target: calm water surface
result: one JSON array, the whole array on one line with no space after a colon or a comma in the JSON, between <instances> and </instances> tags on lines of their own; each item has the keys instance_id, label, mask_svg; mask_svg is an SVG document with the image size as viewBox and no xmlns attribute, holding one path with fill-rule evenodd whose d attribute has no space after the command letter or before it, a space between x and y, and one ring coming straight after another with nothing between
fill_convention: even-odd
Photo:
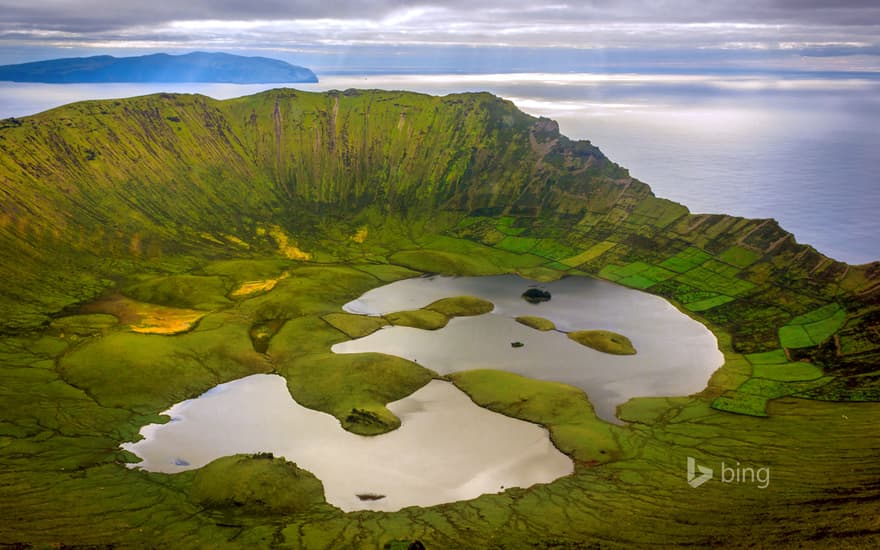
<instances>
[{"instance_id":1,"label":"calm water surface","mask_svg":"<svg viewBox=\"0 0 880 550\"><path fill-rule=\"evenodd\" d=\"M573 472L573 462L553 446L545 428L498 414L475 405L467 396L448 382L434 381L405 398L387 405L402 421L401 427L387 434L371 437L358 436L342 429L335 417L303 407L292 399L284 379L276 375L254 375L218 386L196 399L181 402L165 412L173 421L163 425L152 424L140 429L145 440L121 445L144 460L133 466L152 471L174 473L200 467L215 459L238 453L270 452L284 457L316 475L322 481L327 501L346 511L366 509L392 511L409 506L424 506L471 499L483 494L500 492L506 487L523 487L549 482ZM381 500L359 500L358 494L386 495Z\"/></svg>"},{"instance_id":2,"label":"calm water surface","mask_svg":"<svg viewBox=\"0 0 880 550\"><path fill-rule=\"evenodd\" d=\"M424 506L469 499L509 487L549 482L574 471L572 461L553 446L545 428L482 409L450 383L436 380L405 398L387 405L401 420L401 428L382 436L364 437L344 431L333 416L300 406L290 395L284 378L274 375L254 375L216 387L195 399L184 401L165 411L172 422L142 427L143 440L121 445L143 459L133 467L171 473L200 467L217 458L238 453L273 452L314 473L323 482L327 501L345 510L372 509L390 511L413 505ZM496 308L489 314L453 319L446 328L430 331L401 327L385 328L367 337L333 346L336 353L379 351L410 358L442 373L479 368L503 369L539 379L565 382L585 389L600 417L613 421L616 406L635 396L680 395L702 390L712 372L724 362L715 338L705 327L679 312L663 299L603 281L575 276L541 285L554 295L548 303L528 304L519 295L533 283L516 275L485 277L423 277L395 282L368 292L344 307L351 312L372 315L420 307L441 298L465 294L491 299ZM618 356L601 353L573 342L559 331L542 332L521 325L512 319L524 314L539 315L554 321L560 330L607 329L628 335L639 352L634 356ZM386 496L378 501L363 501L356 495L371 493ZM513 341L526 344L513 349Z\"/></svg>"},{"instance_id":3,"label":"calm water surface","mask_svg":"<svg viewBox=\"0 0 880 550\"><path fill-rule=\"evenodd\" d=\"M599 417L616 423L616 407L634 397L686 395L704 389L712 373L723 364L723 356L717 346L717 339L706 327L682 313L662 298L604 281L583 277L569 277L539 286L551 291L552 300L532 305L520 297L533 282L514 275L485 277L423 277L399 281L370 291L344 307L348 312L375 315L422 307L440 298L459 295L474 295L495 303L495 310L487 315L454 318L445 328L433 331L404 327L387 327L363 338L339 343L332 348L335 353L381 352L413 360L442 374L480 368L505 370L533 378L566 383L584 389ZM560 331L587 330L609 330L628 336L639 353L632 356L619 356L600 352L574 342L561 332L541 332L514 321L520 315L536 315L552 320ZM512 347L511 342L522 342L524 347Z\"/></svg>"}]
</instances>

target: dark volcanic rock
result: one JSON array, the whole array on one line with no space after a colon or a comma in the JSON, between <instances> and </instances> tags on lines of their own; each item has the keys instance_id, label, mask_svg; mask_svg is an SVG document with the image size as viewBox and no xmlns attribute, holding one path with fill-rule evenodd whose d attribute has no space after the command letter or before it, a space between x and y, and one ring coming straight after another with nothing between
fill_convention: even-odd
<instances>
[{"instance_id":1,"label":"dark volcanic rock","mask_svg":"<svg viewBox=\"0 0 880 550\"><path fill-rule=\"evenodd\" d=\"M548 291L533 287L525 291L522 296L525 300L531 303L538 303L548 301L551 299L551 295L549 291Z\"/></svg>"}]
</instances>

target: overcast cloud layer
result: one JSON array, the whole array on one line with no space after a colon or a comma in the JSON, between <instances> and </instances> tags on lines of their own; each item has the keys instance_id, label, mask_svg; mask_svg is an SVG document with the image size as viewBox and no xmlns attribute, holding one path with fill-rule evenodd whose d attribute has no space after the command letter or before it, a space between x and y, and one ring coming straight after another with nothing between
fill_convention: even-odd
<instances>
[{"instance_id":1,"label":"overcast cloud layer","mask_svg":"<svg viewBox=\"0 0 880 550\"><path fill-rule=\"evenodd\" d=\"M862 70L880 70L880 3L875 0L743 0L724 2L697 0L592 0L566 4L556 0L537 0L524 7L516 7L508 0L454 0L443 2L409 2L401 0L360 1L212 0L0 0L0 47L5 55L0 62L27 61L58 49L56 57L68 55L61 50L97 53L128 51L216 50L256 52L289 59L302 55L338 55L342 48L364 47L398 47L567 48L573 49L653 51L662 50L762 52L777 60L785 57L790 68Z\"/></svg>"}]
</instances>

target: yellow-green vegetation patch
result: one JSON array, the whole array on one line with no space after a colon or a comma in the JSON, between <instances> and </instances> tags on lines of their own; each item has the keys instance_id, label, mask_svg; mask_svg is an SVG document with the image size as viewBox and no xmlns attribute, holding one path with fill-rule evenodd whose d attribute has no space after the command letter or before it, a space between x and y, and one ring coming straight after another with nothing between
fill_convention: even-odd
<instances>
[{"instance_id":1,"label":"yellow-green vegetation patch","mask_svg":"<svg viewBox=\"0 0 880 550\"><path fill-rule=\"evenodd\" d=\"M776 349L765 352L746 354L745 357L751 364L783 364L789 362L789 358L788 357L783 349Z\"/></svg>"},{"instance_id":2,"label":"yellow-green vegetation patch","mask_svg":"<svg viewBox=\"0 0 880 550\"><path fill-rule=\"evenodd\" d=\"M270 291L276 286L278 282L288 277L290 273L284 273L279 276L274 278L251 281L247 281L242 283L230 293L230 296L234 298L239 298L256 294Z\"/></svg>"},{"instance_id":3,"label":"yellow-green vegetation patch","mask_svg":"<svg viewBox=\"0 0 880 550\"><path fill-rule=\"evenodd\" d=\"M740 279L734 276L733 270L738 272L737 268L711 260L705 266L701 265L690 269L685 273L678 275L675 279L698 289L716 292L730 296L737 297L755 288L754 284L748 281Z\"/></svg>"},{"instance_id":4,"label":"yellow-green vegetation patch","mask_svg":"<svg viewBox=\"0 0 880 550\"><path fill-rule=\"evenodd\" d=\"M523 253L531 251L537 243L537 239L527 237L507 236L493 246L510 252L519 253Z\"/></svg>"},{"instance_id":5,"label":"yellow-green vegetation patch","mask_svg":"<svg viewBox=\"0 0 880 550\"><path fill-rule=\"evenodd\" d=\"M423 309L434 311L442 314L448 317L463 316L472 316L484 314L490 312L494 309L494 305L489 301L478 297L470 296L455 296L441 299L426 306Z\"/></svg>"},{"instance_id":6,"label":"yellow-green vegetation patch","mask_svg":"<svg viewBox=\"0 0 880 550\"><path fill-rule=\"evenodd\" d=\"M286 360L278 369L280 374L285 377L294 399L303 406L329 413L337 418L346 430L363 435L373 435L388 432L400 426L400 420L384 406L389 402L402 399L428 383L437 374L415 363L398 357L377 353L337 354L327 352L307 354Z\"/></svg>"},{"instance_id":7,"label":"yellow-green vegetation patch","mask_svg":"<svg viewBox=\"0 0 880 550\"><path fill-rule=\"evenodd\" d=\"M118 320L115 316L107 314L85 314L62 317L54 320L50 323L50 333L63 337L71 335L80 336L87 336L106 333L108 329L118 324Z\"/></svg>"},{"instance_id":8,"label":"yellow-green vegetation patch","mask_svg":"<svg viewBox=\"0 0 880 550\"><path fill-rule=\"evenodd\" d=\"M712 407L719 410L754 416L767 416L767 403L771 400L818 388L830 382L834 377L821 377L813 380L793 381L772 380L763 378L752 377L734 390L727 391L712 402Z\"/></svg>"},{"instance_id":9,"label":"yellow-green vegetation patch","mask_svg":"<svg viewBox=\"0 0 880 550\"><path fill-rule=\"evenodd\" d=\"M522 227L514 227L516 220L516 218L509 216L501 216L494 221L495 228L499 231L507 235L518 235L525 231L526 228Z\"/></svg>"},{"instance_id":10,"label":"yellow-green vegetation patch","mask_svg":"<svg viewBox=\"0 0 880 550\"><path fill-rule=\"evenodd\" d=\"M384 282L392 282L403 279L415 277L421 275L421 272L415 271L401 266L390 264L357 264L352 266L369 274Z\"/></svg>"},{"instance_id":11,"label":"yellow-green vegetation patch","mask_svg":"<svg viewBox=\"0 0 880 550\"><path fill-rule=\"evenodd\" d=\"M293 514L306 511L314 506L325 503L323 485L313 474L282 458L275 458L270 452L251 455L236 455L219 458L201 468L195 472L189 492L190 499L195 503L206 508L260 516L267 514L278 515Z\"/></svg>"},{"instance_id":12,"label":"yellow-green vegetation patch","mask_svg":"<svg viewBox=\"0 0 880 550\"><path fill-rule=\"evenodd\" d=\"M618 355L633 355L638 352L626 336L611 331L603 330L584 330L582 331L574 331L568 333L568 337L572 340L586 346L601 352Z\"/></svg>"},{"instance_id":13,"label":"yellow-green vegetation patch","mask_svg":"<svg viewBox=\"0 0 880 550\"><path fill-rule=\"evenodd\" d=\"M789 348L798 348L811 347L816 345L807 332L804 326L800 325L795 325L791 326L787 325L779 328L779 339L782 346Z\"/></svg>"},{"instance_id":14,"label":"yellow-green vegetation patch","mask_svg":"<svg viewBox=\"0 0 880 550\"><path fill-rule=\"evenodd\" d=\"M131 331L144 334L174 335L190 331L205 315L205 311L172 307L140 302L115 293L88 304L81 309L86 312L98 312L114 316Z\"/></svg>"},{"instance_id":15,"label":"yellow-green vegetation patch","mask_svg":"<svg viewBox=\"0 0 880 550\"><path fill-rule=\"evenodd\" d=\"M174 275L170 276L153 278L122 287L122 293L138 301L180 308L189 308L207 310L212 310L232 304L226 297L228 290L224 281L220 276Z\"/></svg>"},{"instance_id":16,"label":"yellow-green vegetation patch","mask_svg":"<svg viewBox=\"0 0 880 550\"><path fill-rule=\"evenodd\" d=\"M779 381L805 381L818 379L823 376L822 370L811 363L801 361L782 364L753 364L753 376L759 378L764 378Z\"/></svg>"},{"instance_id":17,"label":"yellow-green vegetation patch","mask_svg":"<svg viewBox=\"0 0 880 550\"><path fill-rule=\"evenodd\" d=\"M690 247L661 262L660 267L679 273L684 273L702 264L713 256L710 254L698 248Z\"/></svg>"},{"instance_id":18,"label":"yellow-green vegetation patch","mask_svg":"<svg viewBox=\"0 0 880 550\"><path fill-rule=\"evenodd\" d=\"M389 260L393 262L412 269L428 273L437 273L450 275L458 273L469 275L488 275L504 273L503 269L483 258L437 250L411 250L399 252L390 256Z\"/></svg>"},{"instance_id":19,"label":"yellow-green vegetation patch","mask_svg":"<svg viewBox=\"0 0 880 550\"><path fill-rule=\"evenodd\" d=\"M664 228L680 218L688 214L688 209L684 206L666 199L658 198L649 196L639 202L633 210L629 222L641 225L648 225L659 228Z\"/></svg>"},{"instance_id":20,"label":"yellow-green vegetation patch","mask_svg":"<svg viewBox=\"0 0 880 550\"><path fill-rule=\"evenodd\" d=\"M554 261L555 262L548 262L545 267L567 273L571 273L573 269L572 267L562 263Z\"/></svg>"},{"instance_id":21,"label":"yellow-green vegetation patch","mask_svg":"<svg viewBox=\"0 0 880 550\"><path fill-rule=\"evenodd\" d=\"M449 322L449 317L439 312L426 309L420 309L416 310L409 310L391 313L382 316L391 324L397 326L404 326L428 330L435 330L444 327Z\"/></svg>"},{"instance_id":22,"label":"yellow-green vegetation patch","mask_svg":"<svg viewBox=\"0 0 880 550\"><path fill-rule=\"evenodd\" d=\"M646 289L657 283L673 277L676 274L666 269L648 264L644 262L635 262L622 266L611 264L604 267L599 273L600 277L634 288L641 289Z\"/></svg>"},{"instance_id":23,"label":"yellow-green vegetation patch","mask_svg":"<svg viewBox=\"0 0 880 550\"><path fill-rule=\"evenodd\" d=\"M241 247L245 249L250 249L250 244L249 244L238 237L234 235L230 235L226 234L228 235L223 235L223 238L229 242L237 246Z\"/></svg>"},{"instance_id":24,"label":"yellow-green vegetation patch","mask_svg":"<svg viewBox=\"0 0 880 550\"><path fill-rule=\"evenodd\" d=\"M753 377L738 387L737 391L755 395L760 395L772 399L789 395L814 388L825 384L833 378L831 377L826 377L808 381L795 381L791 382Z\"/></svg>"},{"instance_id":25,"label":"yellow-green vegetation patch","mask_svg":"<svg viewBox=\"0 0 880 550\"><path fill-rule=\"evenodd\" d=\"M563 271L551 268L546 266L529 267L518 269L517 272L520 276L535 281L544 283L559 280L567 274Z\"/></svg>"},{"instance_id":26,"label":"yellow-green vegetation patch","mask_svg":"<svg viewBox=\"0 0 880 550\"><path fill-rule=\"evenodd\" d=\"M702 266L703 268L727 278L734 278L741 272L741 268L719 261L713 258L705 262Z\"/></svg>"},{"instance_id":27,"label":"yellow-green vegetation patch","mask_svg":"<svg viewBox=\"0 0 880 550\"><path fill-rule=\"evenodd\" d=\"M815 346L825 341L838 331L846 321L846 311L837 304L833 303L824 306L805 314L796 317L787 324L779 329L779 338L783 347L790 348L799 348Z\"/></svg>"},{"instance_id":28,"label":"yellow-green vegetation patch","mask_svg":"<svg viewBox=\"0 0 880 550\"><path fill-rule=\"evenodd\" d=\"M706 391L711 394L716 395L726 390L735 389L751 377L753 369L751 364L743 355L730 351L730 344L729 339L720 334L719 339L719 348L723 350L724 360L723 367L713 372L707 385Z\"/></svg>"},{"instance_id":29,"label":"yellow-green vegetation patch","mask_svg":"<svg viewBox=\"0 0 880 550\"><path fill-rule=\"evenodd\" d=\"M544 258L529 254L517 254L465 240L448 237L434 237L420 249L397 252L389 257L390 262L423 272L456 275L488 275L512 272L523 267L534 267L547 262Z\"/></svg>"},{"instance_id":30,"label":"yellow-green vegetation patch","mask_svg":"<svg viewBox=\"0 0 880 550\"><path fill-rule=\"evenodd\" d=\"M330 349L333 345L351 339L318 316L303 316L286 321L275 336L271 340L268 351L274 362L280 364L308 353L323 353Z\"/></svg>"},{"instance_id":31,"label":"yellow-green vegetation patch","mask_svg":"<svg viewBox=\"0 0 880 550\"><path fill-rule=\"evenodd\" d=\"M546 331L555 330L556 328L555 324L550 320L536 316L518 316L515 320L520 323L531 328L542 331Z\"/></svg>"},{"instance_id":32,"label":"yellow-green vegetation patch","mask_svg":"<svg viewBox=\"0 0 880 550\"><path fill-rule=\"evenodd\" d=\"M468 216L463 218L456 224L456 228L460 229L464 229L473 226L477 224L488 222L492 220L492 218L485 216Z\"/></svg>"},{"instance_id":33,"label":"yellow-green vegetation patch","mask_svg":"<svg viewBox=\"0 0 880 550\"><path fill-rule=\"evenodd\" d=\"M709 297L690 302L685 303L684 307L691 311L698 312L705 311L724 304L734 300L733 297L718 294L714 296Z\"/></svg>"},{"instance_id":34,"label":"yellow-green vegetation patch","mask_svg":"<svg viewBox=\"0 0 880 550\"><path fill-rule=\"evenodd\" d=\"M559 260L562 264L571 267L576 267L593 260L597 258L606 252L615 247L618 243L611 241L604 241L594 245L585 251L579 254Z\"/></svg>"},{"instance_id":35,"label":"yellow-green vegetation patch","mask_svg":"<svg viewBox=\"0 0 880 550\"><path fill-rule=\"evenodd\" d=\"M670 423L678 423L712 414L709 403L699 398L681 396L677 397L644 397L634 398L618 406L618 419L628 422L647 424L654 424L659 422Z\"/></svg>"},{"instance_id":36,"label":"yellow-green vegetation patch","mask_svg":"<svg viewBox=\"0 0 880 550\"><path fill-rule=\"evenodd\" d=\"M508 372L491 370L473 370L460 372L449 375L450 380L479 405L502 414L543 425L550 431L551 439L559 450L580 462L592 464L608 462L621 456L622 452L615 435L622 430L618 427L599 420L595 415L593 407L582 390L562 383L535 380Z\"/></svg>"},{"instance_id":37,"label":"yellow-green vegetation patch","mask_svg":"<svg viewBox=\"0 0 880 550\"><path fill-rule=\"evenodd\" d=\"M569 258L575 254L576 250L553 239L537 239L535 246L529 253L553 260L559 260L563 258Z\"/></svg>"},{"instance_id":38,"label":"yellow-green vegetation patch","mask_svg":"<svg viewBox=\"0 0 880 550\"><path fill-rule=\"evenodd\" d=\"M463 239L444 236L431 237L425 244L424 248L448 251L471 256L484 256L490 262L497 266L502 267L508 272L521 267L527 267L541 265L547 261L543 258L530 254L521 254L513 253Z\"/></svg>"},{"instance_id":39,"label":"yellow-green vegetation patch","mask_svg":"<svg viewBox=\"0 0 880 550\"><path fill-rule=\"evenodd\" d=\"M231 322L209 331L193 332L173 337L122 332L112 333L100 339L89 342L64 356L58 365L62 377L73 385L86 391L101 404L149 413L156 413L179 401L196 396L219 383L251 374L270 371L271 367L262 356L254 351L246 328Z\"/></svg>"},{"instance_id":40,"label":"yellow-green vegetation patch","mask_svg":"<svg viewBox=\"0 0 880 550\"><path fill-rule=\"evenodd\" d=\"M738 246L732 246L720 254L717 258L722 261L741 268L747 267L757 261L761 256L761 254L752 250L743 248Z\"/></svg>"},{"instance_id":41,"label":"yellow-green vegetation patch","mask_svg":"<svg viewBox=\"0 0 880 550\"><path fill-rule=\"evenodd\" d=\"M154 310L151 313L143 312L143 316L140 322L129 327L132 332L145 334L174 335L184 333L192 329L199 320L205 316L203 312L180 310L170 308L166 308L162 311Z\"/></svg>"},{"instance_id":42,"label":"yellow-green vegetation patch","mask_svg":"<svg viewBox=\"0 0 880 550\"><path fill-rule=\"evenodd\" d=\"M219 275L230 279L239 284L248 281L271 279L279 276L287 269L295 264L289 261L275 258L267 259L227 260L214 262L204 267L204 272L210 275Z\"/></svg>"},{"instance_id":43,"label":"yellow-green vegetation patch","mask_svg":"<svg viewBox=\"0 0 880 550\"><path fill-rule=\"evenodd\" d=\"M339 310L339 303L353 299L367 290L376 286L376 278L359 270L341 266L310 266L293 269L289 277L279 281L272 291L240 302L236 310L254 320L290 319L303 315L330 313Z\"/></svg>"},{"instance_id":44,"label":"yellow-green vegetation patch","mask_svg":"<svg viewBox=\"0 0 880 550\"><path fill-rule=\"evenodd\" d=\"M249 335L251 339L254 350L260 353L267 353L272 337L280 330L286 320L279 319L268 320L258 321L251 326L249 330Z\"/></svg>"},{"instance_id":45,"label":"yellow-green vegetation patch","mask_svg":"<svg viewBox=\"0 0 880 550\"><path fill-rule=\"evenodd\" d=\"M380 317L369 316L344 313L332 313L322 316L323 320L350 338L354 339L364 337L389 324L384 318Z\"/></svg>"},{"instance_id":46,"label":"yellow-green vegetation patch","mask_svg":"<svg viewBox=\"0 0 880 550\"><path fill-rule=\"evenodd\" d=\"M839 339L840 351L843 356L852 355L877 350L880 346L880 325L871 319L871 314L864 316L850 317L845 323L839 335Z\"/></svg>"},{"instance_id":47,"label":"yellow-green vegetation patch","mask_svg":"<svg viewBox=\"0 0 880 550\"><path fill-rule=\"evenodd\" d=\"M283 228L278 225L271 225L268 232L276 244L279 253L289 259L303 261L311 260L313 257L312 253L302 250L295 238L286 233Z\"/></svg>"},{"instance_id":48,"label":"yellow-green vegetation patch","mask_svg":"<svg viewBox=\"0 0 880 550\"><path fill-rule=\"evenodd\" d=\"M712 408L723 411L751 416L764 417L768 416L766 409L768 397L746 393L733 390L729 390L717 398L712 403Z\"/></svg>"},{"instance_id":49,"label":"yellow-green vegetation patch","mask_svg":"<svg viewBox=\"0 0 880 550\"><path fill-rule=\"evenodd\" d=\"M820 378L823 374L822 370L811 363L803 361L791 362L782 349L745 355L745 357L753 366L753 377L782 381L805 381Z\"/></svg>"}]
</instances>

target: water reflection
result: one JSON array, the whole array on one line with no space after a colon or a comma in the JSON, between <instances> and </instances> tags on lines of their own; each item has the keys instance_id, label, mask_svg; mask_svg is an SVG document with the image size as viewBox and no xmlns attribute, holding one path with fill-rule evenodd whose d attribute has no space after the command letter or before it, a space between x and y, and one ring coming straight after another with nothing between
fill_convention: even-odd
<instances>
[{"instance_id":1,"label":"water reflection","mask_svg":"<svg viewBox=\"0 0 880 550\"><path fill-rule=\"evenodd\" d=\"M506 487L524 487L551 481L574 471L572 461L553 446L545 428L498 414L475 405L467 396L447 382L433 381L408 397L387 405L402 421L402 426L391 433L368 438L344 431L334 417L301 406L293 400L282 377L275 375L254 375L216 387L196 399L185 401L164 412L174 419L170 424L145 426L140 432L146 439L121 446L144 459L135 466L151 471L172 473L198 468L217 458L238 453L270 452L284 457L316 475L323 483L327 502L348 511L366 509L392 511L408 506L426 506L474 498L482 494L500 492ZM360 500L359 494L383 495L378 500Z\"/></svg>"},{"instance_id":2,"label":"water reflection","mask_svg":"<svg viewBox=\"0 0 880 550\"><path fill-rule=\"evenodd\" d=\"M585 390L600 418L616 423L616 407L633 397L685 395L703 390L711 374L724 362L715 337L706 327L683 314L662 298L603 281L584 277L570 277L544 285L552 294L551 301L538 304L526 303L520 296L533 282L514 275L486 277L424 277L400 281L371 290L344 307L350 312L374 315L421 307L441 298L459 295L473 295L492 301L496 308L492 313L475 317L454 318L445 328L433 331L402 327L388 327L363 338L337 344L332 348L335 353L380 352L411 359L442 374L480 368L505 370L533 378L567 383ZM551 319L561 331L586 330L609 330L628 336L639 353L634 356L620 356L599 352L571 341L562 332L539 332L513 320L520 315L534 315ZM524 347L512 347L511 342L522 342Z\"/></svg>"}]
</instances>

